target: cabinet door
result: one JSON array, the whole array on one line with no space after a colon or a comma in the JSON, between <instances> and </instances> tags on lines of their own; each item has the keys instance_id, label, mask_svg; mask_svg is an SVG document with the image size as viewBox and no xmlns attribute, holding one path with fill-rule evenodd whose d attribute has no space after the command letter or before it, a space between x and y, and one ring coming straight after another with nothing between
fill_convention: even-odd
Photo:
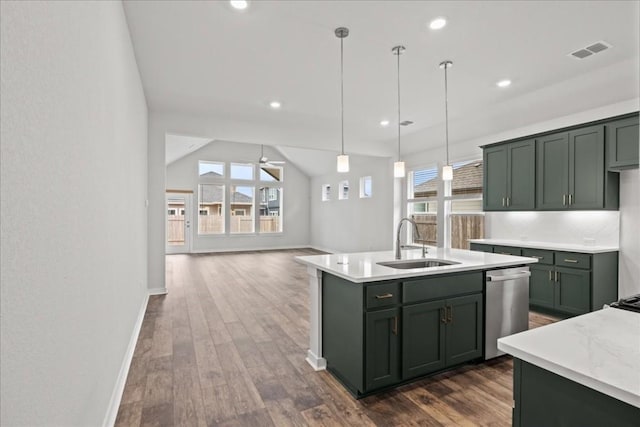
<instances>
[{"instance_id":1,"label":"cabinet door","mask_svg":"<svg viewBox=\"0 0 640 427\"><path fill-rule=\"evenodd\" d=\"M570 209L596 209L604 207L604 126L600 125L577 130L569 133L569 196L568 204Z\"/></svg>"},{"instance_id":2,"label":"cabinet door","mask_svg":"<svg viewBox=\"0 0 640 427\"><path fill-rule=\"evenodd\" d=\"M535 207L535 140L529 140L510 144L507 147L508 159L507 188L507 208L511 210L533 210Z\"/></svg>"},{"instance_id":3,"label":"cabinet door","mask_svg":"<svg viewBox=\"0 0 640 427\"><path fill-rule=\"evenodd\" d=\"M506 210L507 182L507 148L503 144L502 146L486 148L483 152L484 185L483 190L483 209L487 211L496 210Z\"/></svg>"},{"instance_id":4,"label":"cabinet door","mask_svg":"<svg viewBox=\"0 0 640 427\"><path fill-rule=\"evenodd\" d=\"M448 312L447 314L445 362L446 366L454 365L468 361L482 356L483 342L483 311L482 294L471 295L449 299L446 302Z\"/></svg>"},{"instance_id":5,"label":"cabinet door","mask_svg":"<svg viewBox=\"0 0 640 427\"><path fill-rule=\"evenodd\" d=\"M536 204L539 209L553 209L555 210L567 208L568 199L568 163L569 156L568 133L561 133L542 137L536 141L537 159L537 175Z\"/></svg>"},{"instance_id":6,"label":"cabinet door","mask_svg":"<svg viewBox=\"0 0 640 427\"><path fill-rule=\"evenodd\" d=\"M529 282L529 303L535 305L548 308L554 308L554 292L555 294L554 270L551 266L531 265L530 270L531 274Z\"/></svg>"},{"instance_id":7,"label":"cabinet door","mask_svg":"<svg viewBox=\"0 0 640 427\"><path fill-rule=\"evenodd\" d=\"M590 308L590 271L568 268L556 267L557 279L555 290L555 309L572 314L583 314L589 312Z\"/></svg>"},{"instance_id":8,"label":"cabinet door","mask_svg":"<svg viewBox=\"0 0 640 427\"><path fill-rule=\"evenodd\" d=\"M366 323L365 346L366 350L365 361L365 378L367 391L396 383L400 380L399 358L400 342L398 336L400 325L400 308L395 308L366 313Z\"/></svg>"},{"instance_id":9,"label":"cabinet door","mask_svg":"<svg viewBox=\"0 0 640 427\"><path fill-rule=\"evenodd\" d=\"M637 116L606 124L607 131L608 165L610 169L619 170L633 168L637 168L639 164L639 118Z\"/></svg>"},{"instance_id":10,"label":"cabinet door","mask_svg":"<svg viewBox=\"0 0 640 427\"><path fill-rule=\"evenodd\" d=\"M407 379L443 369L445 365L445 325L446 321L445 304L443 300L403 307L402 348L402 379Z\"/></svg>"}]
</instances>

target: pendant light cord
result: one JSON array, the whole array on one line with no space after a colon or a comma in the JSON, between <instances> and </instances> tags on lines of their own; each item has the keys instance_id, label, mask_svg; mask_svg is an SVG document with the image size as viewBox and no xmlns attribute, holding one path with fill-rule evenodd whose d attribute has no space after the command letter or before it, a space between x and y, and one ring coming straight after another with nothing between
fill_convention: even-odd
<instances>
[{"instance_id":1,"label":"pendant light cord","mask_svg":"<svg viewBox=\"0 0 640 427\"><path fill-rule=\"evenodd\" d=\"M344 98L343 75L343 37L340 38L341 46L341 154L344 155Z\"/></svg>"},{"instance_id":2,"label":"pendant light cord","mask_svg":"<svg viewBox=\"0 0 640 427\"><path fill-rule=\"evenodd\" d=\"M401 158L401 128L400 120L401 116L400 89L400 59L401 49L399 46L396 53L397 55L397 65L398 73L397 88L398 110L397 108L398 114L398 162Z\"/></svg>"},{"instance_id":3,"label":"pendant light cord","mask_svg":"<svg viewBox=\"0 0 640 427\"><path fill-rule=\"evenodd\" d=\"M444 66L445 80L445 118L446 152L446 162L449 166L449 150L448 141L449 137L448 122L448 88L447 73L448 65L446 62Z\"/></svg>"}]
</instances>

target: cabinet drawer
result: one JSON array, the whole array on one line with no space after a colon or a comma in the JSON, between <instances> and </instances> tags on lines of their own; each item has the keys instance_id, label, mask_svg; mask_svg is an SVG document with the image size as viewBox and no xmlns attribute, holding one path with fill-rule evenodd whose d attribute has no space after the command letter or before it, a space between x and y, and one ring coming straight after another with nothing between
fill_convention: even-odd
<instances>
[{"instance_id":1,"label":"cabinet drawer","mask_svg":"<svg viewBox=\"0 0 640 427\"><path fill-rule=\"evenodd\" d=\"M424 278L416 280L411 280L403 282L403 303L410 303L441 298L446 298L462 294L477 292L482 292L483 284L483 274L479 272L455 275L439 276L435 276L431 278Z\"/></svg>"},{"instance_id":2,"label":"cabinet drawer","mask_svg":"<svg viewBox=\"0 0 640 427\"><path fill-rule=\"evenodd\" d=\"M570 252L555 252L555 265L561 266L578 268L587 269L591 269L591 255L587 254L574 253Z\"/></svg>"},{"instance_id":3,"label":"cabinet drawer","mask_svg":"<svg viewBox=\"0 0 640 427\"><path fill-rule=\"evenodd\" d=\"M521 256L522 252L521 248L512 247L508 246L494 246L494 253L508 255Z\"/></svg>"},{"instance_id":4,"label":"cabinet drawer","mask_svg":"<svg viewBox=\"0 0 640 427\"><path fill-rule=\"evenodd\" d=\"M386 283L366 286L366 308L368 309L391 306L400 303L400 297L399 292L400 288L400 284L396 282L392 283Z\"/></svg>"},{"instance_id":5,"label":"cabinet drawer","mask_svg":"<svg viewBox=\"0 0 640 427\"><path fill-rule=\"evenodd\" d=\"M538 259L538 264L543 264L552 265L554 262L554 251L526 248L522 248L522 256L526 257L530 257Z\"/></svg>"},{"instance_id":6,"label":"cabinet drawer","mask_svg":"<svg viewBox=\"0 0 640 427\"><path fill-rule=\"evenodd\" d=\"M489 252L489 253L493 252L493 246L484 244L470 242L470 250L475 251Z\"/></svg>"}]
</instances>

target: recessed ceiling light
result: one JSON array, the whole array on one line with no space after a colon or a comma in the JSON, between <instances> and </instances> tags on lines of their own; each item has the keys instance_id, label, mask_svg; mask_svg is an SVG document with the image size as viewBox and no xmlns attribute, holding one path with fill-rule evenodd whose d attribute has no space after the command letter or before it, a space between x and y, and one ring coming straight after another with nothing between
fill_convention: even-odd
<instances>
[{"instance_id":1,"label":"recessed ceiling light","mask_svg":"<svg viewBox=\"0 0 640 427\"><path fill-rule=\"evenodd\" d=\"M501 88L505 88L511 85L512 81L508 79L504 79L497 82L496 85Z\"/></svg>"},{"instance_id":2,"label":"recessed ceiling light","mask_svg":"<svg viewBox=\"0 0 640 427\"><path fill-rule=\"evenodd\" d=\"M247 8L248 6L248 1L246 0L230 0L230 2L229 2L232 7L239 10L243 10Z\"/></svg>"},{"instance_id":3,"label":"recessed ceiling light","mask_svg":"<svg viewBox=\"0 0 640 427\"><path fill-rule=\"evenodd\" d=\"M390 124L389 120L382 120L381 122L380 120L380 125L384 127L386 127Z\"/></svg>"},{"instance_id":4,"label":"recessed ceiling light","mask_svg":"<svg viewBox=\"0 0 640 427\"><path fill-rule=\"evenodd\" d=\"M275 109L279 109L281 107L281 103L277 101L273 101L269 104L271 108Z\"/></svg>"},{"instance_id":5,"label":"recessed ceiling light","mask_svg":"<svg viewBox=\"0 0 640 427\"><path fill-rule=\"evenodd\" d=\"M437 30L441 29L446 26L447 22L447 20L443 17L439 17L434 19L430 22L429 27L433 30Z\"/></svg>"}]
</instances>

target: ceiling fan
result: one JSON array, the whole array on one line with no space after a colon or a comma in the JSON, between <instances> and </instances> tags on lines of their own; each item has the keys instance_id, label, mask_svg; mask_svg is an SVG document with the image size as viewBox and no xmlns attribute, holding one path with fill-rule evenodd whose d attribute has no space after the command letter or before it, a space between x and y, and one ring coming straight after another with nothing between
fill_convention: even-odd
<instances>
[{"instance_id":1,"label":"ceiling fan","mask_svg":"<svg viewBox=\"0 0 640 427\"><path fill-rule=\"evenodd\" d=\"M272 166L283 165L287 162L283 161L279 161L275 160L276 161L270 161L264 154L264 147L261 143L261 155L259 160L259 164L261 165Z\"/></svg>"}]
</instances>

